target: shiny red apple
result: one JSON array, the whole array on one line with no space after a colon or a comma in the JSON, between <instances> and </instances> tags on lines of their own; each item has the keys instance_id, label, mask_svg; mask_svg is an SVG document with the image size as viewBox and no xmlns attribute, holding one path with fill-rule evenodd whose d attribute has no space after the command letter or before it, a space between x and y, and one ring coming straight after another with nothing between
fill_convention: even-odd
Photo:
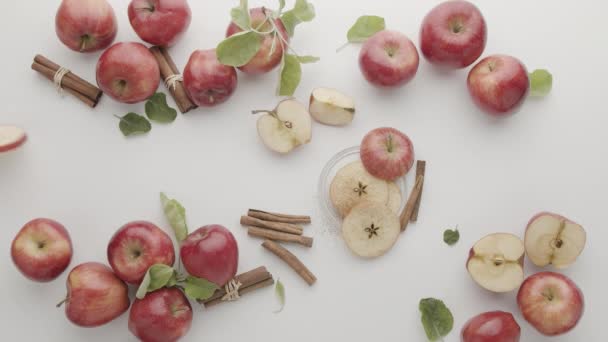
<instances>
[{"instance_id":1,"label":"shiny red apple","mask_svg":"<svg viewBox=\"0 0 608 342\"><path fill-rule=\"evenodd\" d=\"M493 311L480 314L470 319L464 326L461 332L461 342L520 342L521 329L511 313L500 311Z\"/></svg>"},{"instance_id":2,"label":"shiny red apple","mask_svg":"<svg viewBox=\"0 0 608 342\"><path fill-rule=\"evenodd\" d=\"M66 46L75 51L82 52L92 52L102 50L108 47L115 39L117 32L117 23L113 8L106 0L63 0L56 14L55 25L56 33L59 38Z\"/></svg>"},{"instance_id":3,"label":"shiny red apple","mask_svg":"<svg viewBox=\"0 0 608 342\"><path fill-rule=\"evenodd\" d=\"M222 103L226 101L231 97L235 90L238 82L236 68L221 64L217 58L216 52L213 48L212 50L198 50L192 53L183 73L184 85L189 96L192 101L199 106L214 106Z\"/></svg>"},{"instance_id":4,"label":"shiny red apple","mask_svg":"<svg viewBox=\"0 0 608 342\"><path fill-rule=\"evenodd\" d=\"M139 37L143 40L153 45L168 47L174 45L189 27L191 20L191 11L189 6L187 0L132 0L128 9L128 14L131 25Z\"/></svg>"},{"instance_id":5,"label":"shiny red apple","mask_svg":"<svg viewBox=\"0 0 608 342\"><path fill-rule=\"evenodd\" d=\"M363 140L360 147L360 154L361 160L366 170L372 175L378 178L391 181L403 176L410 170L413 165L415 157L413 145L408 136L396 129L385 127L372 130L366 135Z\"/></svg>"}]
</instances>

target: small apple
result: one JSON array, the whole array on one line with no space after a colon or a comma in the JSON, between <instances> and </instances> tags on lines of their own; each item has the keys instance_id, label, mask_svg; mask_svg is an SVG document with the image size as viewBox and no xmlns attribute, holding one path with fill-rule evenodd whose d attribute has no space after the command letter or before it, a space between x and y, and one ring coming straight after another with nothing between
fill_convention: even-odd
<instances>
[{"instance_id":1,"label":"small apple","mask_svg":"<svg viewBox=\"0 0 608 342\"><path fill-rule=\"evenodd\" d=\"M310 101L309 110L312 117L317 121L326 125L341 126L351 123L355 114L355 104L354 99L334 89L326 88L315 88L310 97Z\"/></svg>"},{"instance_id":2,"label":"small apple","mask_svg":"<svg viewBox=\"0 0 608 342\"><path fill-rule=\"evenodd\" d=\"M53 220L44 218L39 218L26 223L13 240L11 247L11 256L14 263L22 274L33 281L46 282L53 280L63 273L70 263L73 253L71 240L68 232L62 224Z\"/></svg>"},{"instance_id":3,"label":"small apple","mask_svg":"<svg viewBox=\"0 0 608 342\"><path fill-rule=\"evenodd\" d=\"M128 326L130 331L139 339L146 342L175 342L188 333L191 326L193 315L192 308L188 300L179 288L163 288L147 294L143 299L137 299L134 301L130 311Z\"/></svg>"},{"instance_id":4,"label":"small apple","mask_svg":"<svg viewBox=\"0 0 608 342\"><path fill-rule=\"evenodd\" d=\"M419 64L419 57L417 49L410 39L402 33L395 31L383 30L375 34L364 43L359 56L359 66L365 78L372 84L383 87L394 87L401 86L413 79L417 72Z\"/></svg>"},{"instance_id":5,"label":"small apple","mask_svg":"<svg viewBox=\"0 0 608 342\"><path fill-rule=\"evenodd\" d=\"M567 277L561 274L550 272L541 272L528 277L524 282L519 290L517 297L518 305L525 319L542 334L549 336L554 336L566 333L573 329L578 323L583 315L584 307L584 297L581 291L573 281Z\"/></svg>"},{"instance_id":6,"label":"small apple","mask_svg":"<svg viewBox=\"0 0 608 342\"><path fill-rule=\"evenodd\" d=\"M146 42L154 45L168 47L174 45L188 28L191 21L191 11L189 6L187 0L132 0L128 9L128 14L131 25L139 37Z\"/></svg>"},{"instance_id":7,"label":"small apple","mask_svg":"<svg viewBox=\"0 0 608 342\"><path fill-rule=\"evenodd\" d=\"M299 146L309 143L312 137L312 122L310 114L303 104L293 99L281 101L274 110L259 110L253 111L254 114L263 113L267 113L258 119L257 124L258 133L264 144L273 151L284 154L288 153Z\"/></svg>"},{"instance_id":8,"label":"small apple","mask_svg":"<svg viewBox=\"0 0 608 342\"><path fill-rule=\"evenodd\" d=\"M96 327L108 323L121 315L128 310L130 304L127 285L114 274L110 268L102 264L94 262L79 264L69 273L67 281L67 296L64 302L60 303L58 306L65 303L65 312L68 319L73 323L82 327Z\"/></svg>"},{"instance_id":9,"label":"small apple","mask_svg":"<svg viewBox=\"0 0 608 342\"><path fill-rule=\"evenodd\" d=\"M520 238L514 235L505 233L497 233L486 236L480 240L471 248L467 262L467 270L474 281L482 287L490 291L500 293L505 292L509 292L518 288L523 281L524 277L523 267L524 253L524 245Z\"/></svg>"},{"instance_id":10,"label":"small apple","mask_svg":"<svg viewBox=\"0 0 608 342\"><path fill-rule=\"evenodd\" d=\"M132 104L146 100L154 94L158 88L160 81L160 72L158 64L155 58L149 50L142 43L117 43L104 52L99 59L96 70L97 83L102 90L116 100L120 102Z\"/></svg>"},{"instance_id":11,"label":"small apple","mask_svg":"<svg viewBox=\"0 0 608 342\"><path fill-rule=\"evenodd\" d=\"M413 165L415 157L413 145L408 136L394 128L388 128L386 127L373 130L366 135L361 143L360 152L361 160L366 169L371 175L384 180L392 181L406 174L410 170Z\"/></svg>"},{"instance_id":12,"label":"small apple","mask_svg":"<svg viewBox=\"0 0 608 342\"><path fill-rule=\"evenodd\" d=\"M520 342L521 329L511 313L500 311L492 311L483 313L472 318L465 324L461 332L461 342Z\"/></svg>"},{"instance_id":13,"label":"small apple","mask_svg":"<svg viewBox=\"0 0 608 342\"><path fill-rule=\"evenodd\" d=\"M527 97L530 87L530 82L528 73L526 67L517 59L513 57L505 55L493 55L483 59L473 67L469 73L467 81L469 92L473 100L480 109L493 116L505 116L516 112L521 106Z\"/></svg>"},{"instance_id":14,"label":"small apple","mask_svg":"<svg viewBox=\"0 0 608 342\"><path fill-rule=\"evenodd\" d=\"M217 57L215 50L210 50L198 50L192 53L183 73L184 85L189 96L192 101L199 106L214 106L222 103L228 100L235 91L238 81L235 67L226 66L220 63Z\"/></svg>"},{"instance_id":15,"label":"small apple","mask_svg":"<svg viewBox=\"0 0 608 342\"><path fill-rule=\"evenodd\" d=\"M228 282L233 279L236 274L238 266L238 246L234 237L230 231L221 225L209 225L198 229L190 234L182 243L180 254L184 266L188 273L193 276L205 279L220 286L224 286Z\"/></svg>"},{"instance_id":16,"label":"small apple","mask_svg":"<svg viewBox=\"0 0 608 342\"><path fill-rule=\"evenodd\" d=\"M56 14L55 27L57 35L62 42L69 48L75 51L82 52L92 52L102 50L110 46L116 37L117 31L117 20L113 9L109 3L105 0L63 0Z\"/></svg>"},{"instance_id":17,"label":"small apple","mask_svg":"<svg viewBox=\"0 0 608 342\"><path fill-rule=\"evenodd\" d=\"M163 231L152 223L144 221L135 221L125 225L118 230L111 239L107 249L107 254L109 262L116 275L125 282L136 285L140 284L148 269L155 264L164 264L172 267L175 260L175 256L174 247L171 238Z\"/></svg>"},{"instance_id":18,"label":"small apple","mask_svg":"<svg viewBox=\"0 0 608 342\"><path fill-rule=\"evenodd\" d=\"M422 54L430 63L451 69L465 68L477 60L482 54L485 48L487 40L487 29L485 19L477 7L468 1L455 0L443 2L431 10L423 20L420 36L420 45Z\"/></svg>"},{"instance_id":19,"label":"small apple","mask_svg":"<svg viewBox=\"0 0 608 342\"><path fill-rule=\"evenodd\" d=\"M254 8L250 10L251 27L255 28L259 31L266 32L273 30L273 23L283 40L278 36L272 35L266 35L258 52L248 63L238 68L247 74L259 74L266 73L278 66L281 62L286 45L289 41L289 36L281 20L280 19L268 19L272 14L271 10L264 8ZM240 27L233 22L231 22L226 31L226 38L242 31ZM274 20L271 22L268 20Z\"/></svg>"},{"instance_id":20,"label":"small apple","mask_svg":"<svg viewBox=\"0 0 608 342\"><path fill-rule=\"evenodd\" d=\"M24 130L16 126L0 125L0 153L12 151L18 148L24 144L27 140L27 135Z\"/></svg>"}]
</instances>

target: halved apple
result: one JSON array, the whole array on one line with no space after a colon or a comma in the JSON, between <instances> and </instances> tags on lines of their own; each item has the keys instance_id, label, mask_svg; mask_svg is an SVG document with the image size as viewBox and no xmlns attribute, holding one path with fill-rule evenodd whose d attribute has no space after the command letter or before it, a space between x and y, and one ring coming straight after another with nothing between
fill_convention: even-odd
<instances>
[{"instance_id":1,"label":"halved apple","mask_svg":"<svg viewBox=\"0 0 608 342\"><path fill-rule=\"evenodd\" d=\"M524 280L523 262L525 253L524 244L519 237L511 234L503 233L495 233L487 236L478 241L471 249L467 263L467 269L474 281L484 288L490 291L499 293L512 291L518 288Z\"/></svg>"},{"instance_id":2,"label":"halved apple","mask_svg":"<svg viewBox=\"0 0 608 342\"><path fill-rule=\"evenodd\" d=\"M363 165L360 161L355 161L345 166L338 171L330 186L330 197L332 204L344 218L350 212L352 208L362 202L367 201L380 203L386 205L389 198L388 183L369 174Z\"/></svg>"},{"instance_id":3,"label":"halved apple","mask_svg":"<svg viewBox=\"0 0 608 342\"><path fill-rule=\"evenodd\" d=\"M312 127L312 122L309 111L299 102L293 99L288 99L279 103L274 110L259 110L253 111L254 114L263 113L267 113L259 118L257 124L258 133L264 144L270 149L279 153L285 154L290 152L295 148L311 141Z\"/></svg>"},{"instance_id":4,"label":"halved apple","mask_svg":"<svg viewBox=\"0 0 608 342\"><path fill-rule=\"evenodd\" d=\"M349 124L353 120L355 112L355 104L352 98L334 89L326 88L317 88L311 93L309 110L313 118L319 122L327 125L340 126Z\"/></svg>"},{"instance_id":5,"label":"halved apple","mask_svg":"<svg viewBox=\"0 0 608 342\"><path fill-rule=\"evenodd\" d=\"M5 152L11 151L18 148L26 142L27 136L24 130L18 127L14 126L0 125L0 153Z\"/></svg>"},{"instance_id":6,"label":"halved apple","mask_svg":"<svg viewBox=\"0 0 608 342\"><path fill-rule=\"evenodd\" d=\"M389 208L385 204L365 201L355 206L343 221L342 230L343 237L349 249L355 254L362 257L369 258L379 257L384 254L392 248L397 240L401 232L398 216Z\"/></svg>"}]
</instances>

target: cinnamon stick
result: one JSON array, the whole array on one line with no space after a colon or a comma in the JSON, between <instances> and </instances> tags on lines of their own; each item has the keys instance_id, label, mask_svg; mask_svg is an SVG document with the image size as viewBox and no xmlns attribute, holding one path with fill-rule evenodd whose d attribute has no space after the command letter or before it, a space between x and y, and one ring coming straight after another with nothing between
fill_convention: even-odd
<instances>
[{"instance_id":1,"label":"cinnamon stick","mask_svg":"<svg viewBox=\"0 0 608 342\"><path fill-rule=\"evenodd\" d=\"M401 230L404 231L407 227L414 209L416 203L421 193L423 181L424 181L424 176L418 176L415 184L411 192L405 207L400 217Z\"/></svg>"},{"instance_id":2,"label":"cinnamon stick","mask_svg":"<svg viewBox=\"0 0 608 342\"><path fill-rule=\"evenodd\" d=\"M165 81L165 84L176 103L181 113L185 113L197 107L189 98L182 81L178 81L168 85L167 81L171 76L180 74L179 70L165 47L154 46L149 49L156 59L159 66L162 79Z\"/></svg>"},{"instance_id":3,"label":"cinnamon stick","mask_svg":"<svg viewBox=\"0 0 608 342\"><path fill-rule=\"evenodd\" d=\"M267 212L259 210L253 209L249 209L248 216L268 221L277 222L289 223L294 224L298 223L305 224L310 224L311 220L310 216L290 215L275 213Z\"/></svg>"},{"instance_id":4,"label":"cinnamon stick","mask_svg":"<svg viewBox=\"0 0 608 342\"><path fill-rule=\"evenodd\" d=\"M289 251L280 245L270 240L265 240L262 246L280 258L284 261L301 277L311 286L315 283L317 279L313 273L293 254Z\"/></svg>"},{"instance_id":5,"label":"cinnamon stick","mask_svg":"<svg viewBox=\"0 0 608 342\"><path fill-rule=\"evenodd\" d=\"M268 229L259 228L255 227L251 227L248 229L248 233L250 236L257 237L277 241L295 243L308 247L312 247L313 243L313 239L310 237L301 236L297 235L280 232Z\"/></svg>"},{"instance_id":6,"label":"cinnamon stick","mask_svg":"<svg viewBox=\"0 0 608 342\"><path fill-rule=\"evenodd\" d=\"M238 292L240 296L242 296L258 289L274 284L274 280L271 274L267 271L266 267L263 266L236 276L235 279L242 284ZM226 295L225 287L215 292L213 296L205 300L198 302L207 307L213 306L225 302L221 299Z\"/></svg>"},{"instance_id":7,"label":"cinnamon stick","mask_svg":"<svg viewBox=\"0 0 608 342\"><path fill-rule=\"evenodd\" d=\"M414 208L410 221L412 222L416 222L418 217L418 214L421 202L422 195L422 191L424 187L424 179L421 188L421 192L415 205ZM426 161L422 160L418 160L416 166L416 178L420 176L425 176L426 165Z\"/></svg>"},{"instance_id":8,"label":"cinnamon stick","mask_svg":"<svg viewBox=\"0 0 608 342\"><path fill-rule=\"evenodd\" d=\"M261 220L253 217L247 216L242 216L240 221L241 225L250 226L269 229L281 232L298 235L303 235L303 228L293 224L277 222L273 222Z\"/></svg>"}]
</instances>

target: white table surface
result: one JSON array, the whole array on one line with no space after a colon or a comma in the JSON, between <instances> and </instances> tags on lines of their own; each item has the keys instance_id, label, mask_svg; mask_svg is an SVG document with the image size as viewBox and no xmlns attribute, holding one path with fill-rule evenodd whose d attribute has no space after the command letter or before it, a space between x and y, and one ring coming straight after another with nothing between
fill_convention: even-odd
<instances>
[{"instance_id":1,"label":"white table surface","mask_svg":"<svg viewBox=\"0 0 608 342\"><path fill-rule=\"evenodd\" d=\"M106 244L116 229L130 220L147 219L169 229L159 207L158 192L165 191L185 204L191 228L218 222L232 229L240 245L240 272L264 265L286 285L287 304L282 314L273 314L278 305L272 289L261 290L235 303L204 310L196 307L192 329L183 341L425 341L417 304L422 297L443 298L455 316L454 330L445 341L458 341L460 328L474 314L497 309L513 312L522 328L522 341L605 341L606 243L608 239L605 208L608 185L606 87L608 51L605 23L606 3L592 0L566 1L535 0L477 1L489 25L489 42L484 54L507 53L521 58L529 68L548 67L556 77L553 93L544 100L529 100L518 115L502 120L491 120L477 110L467 96L465 70L442 75L423 60L414 82L394 91L377 90L365 82L357 67L358 46L349 47L337 55L334 50L344 42L346 30L360 14L384 15L390 28L403 31L416 41L423 16L439 1L339 0L315 1L318 16L314 23L300 26L292 45L301 53L322 56L319 64L307 65L297 97L305 102L314 86L332 86L356 97L358 109L354 123L342 129L313 124L313 142L284 158L269 152L258 140L252 108L273 108L276 73L256 78L240 74L238 91L228 103L212 109L201 109L179 118L172 125L155 125L150 135L133 139L123 138L112 115L143 110L143 105L119 105L106 96L94 111L69 96L60 98L48 81L29 69L35 53L41 53L92 81L98 54L82 55L72 52L59 43L54 31L54 15L60 1L7 1L0 15L0 44L3 48L0 123L14 123L26 128L31 140L20 151L0 156L0 239L7 251L0 260L2 341L136 341L127 329L127 315L93 331L71 325L55 304L64 297L67 272L48 285L29 282L17 272L9 257L9 245L22 224L38 216L60 220L70 231L75 251L71 267L86 261L106 261ZM322 168L332 155L346 147L357 145L365 133L379 126L393 126L407 133L413 140L418 157L429 162L419 223L411 226L388 256L372 261L363 261L351 255L339 238L328 233L318 206L317 181ZM542 210L556 211L582 223L588 231L588 246L576 264L564 272L578 283L586 296L586 312L578 327L567 336L543 338L519 315L514 293L493 295L474 284L465 270L465 259L472 244L487 233L503 231L522 235L529 217ZM314 215L315 224L309 230L317 238L313 249L291 248L320 278L312 289L279 260L262 249L239 225L239 217L250 207ZM194 48L213 48L224 35L230 9L237 1L190 1L194 20L185 38L170 51L181 68ZM137 39L127 20L127 0L111 0L119 20L118 42ZM461 231L461 241L452 249L443 244L442 232L457 224ZM526 261L526 275L539 271ZM254 1L250 3L275 7L273 1Z\"/></svg>"}]
</instances>

